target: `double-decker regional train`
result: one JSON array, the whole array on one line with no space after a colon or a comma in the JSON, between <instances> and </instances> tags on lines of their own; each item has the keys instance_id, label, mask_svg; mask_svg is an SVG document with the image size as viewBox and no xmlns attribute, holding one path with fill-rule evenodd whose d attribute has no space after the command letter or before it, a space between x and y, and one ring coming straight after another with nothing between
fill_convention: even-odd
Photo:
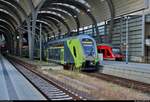
<instances>
[{"instance_id":1,"label":"double-decker regional train","mask_svg":"<svg viewBox=\"0 0 150 102\"><path fill-rule=\"evenodd\" d=\"M45 47L44 53L45 59L46 57L48 61L51 61L59 63L63 65L65 67L63 68L68 68L74 70L74 69L83 70L97 70L98 68L98 56L96 44L95 40L91 37L87 35L78 35L78 36L66 38L58 40L48 42L44 47Z\"/></svg>"}]
</instances>

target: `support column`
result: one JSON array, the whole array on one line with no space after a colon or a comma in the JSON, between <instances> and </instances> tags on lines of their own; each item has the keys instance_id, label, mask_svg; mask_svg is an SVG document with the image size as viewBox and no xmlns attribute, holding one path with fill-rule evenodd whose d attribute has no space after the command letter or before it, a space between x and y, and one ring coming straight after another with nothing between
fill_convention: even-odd
<instances>
[{"instance_id":1,"label":"support column","mask_svg":"<svg viewBox=\"0 0 150 102\"><path fill-rule=\"evenodd\" d=\"M10 54L14 55L14 37L13 39L14 35L11 40L12 42L12 47L11 45L12 49L11 47L12 53Z\"/></svg>"},{"instance_id":2,"label":"support column","mask_svg":"<svg viewBox=\"0 0 150 102\"><path fill-rule=\"evenodd\" d=\"M30 1L30 2L32 10L32 22L33 20L32 25L32 45L33 49L31 54L32 56L32 61L34 59L34 55L35 43L35 39L36 25L36 21L38 16L38 12L42 6L45 2L47 0L41 0L41 1L36 9L35 7L34 9L34 5L32 1L31 3L31 0Z\"/></svg>"},{"instance_id":3,"label":"support column","mask_svg":"<svg viewBox=\"0 0 150 102\"><path fill-rule=\"evenodd\" d=\"M112 0L106 0L107 4L108 4L111 16L111 19L109 25L110 23L109 28L109 36L108 34L109 38L109 43L112 43L112 39L113 31L114 22L115 12L114 4L113 4Z\"/></svg>"},{"instance_id":4,"label":"support column","mask_svg":"<svg viewBox=\"0 0 150 102\"><path fill-rule=\"evenodd\" d=\"M145 59L145 11L143 9L142 20L142 57L143 61L147 61Z\"/></svg>"},{"instance_id":5,"label":"support column","mask_svg":"<svg viewBox=\"0 0 150 102\"><path fill-rule=\"evenodd\" d=\"M36 27L37 13L34 9L32 12L32 42L31 40L32 44L32 48L33 48L31 52L31 57L32 55L31 59L34 60L34 56L35 44L35 35Z\"/></svg>"},{"instance_id":6,"label":"support column","mask_svg":"<svg viewBox=\"0 0 150 102\"><path fill-rule=\"evenodd\" d=\"M22 42L23 44L22 40L23 40L22 36L23 38L22 34L19 34L19 53L21 58L22 56Z\"/></svg>"},{"instance_id":7,"label":"support column","mask_svg":"<svg viewBox=\"0 0 150 102\"><path fill-rule=\"evenodd\" d=\"M42 24L40 22L40 61L42 61Z\"/></svg>"},{"instance_id":8,"label":"support column","mask_svg":"<svg viewBox=\"0 0 150 102\"><path fill-rule=\"evenodd\" d=\"M121 50L122 52L123 42L123 17L121 15L120 22L120 44Z\"/></svg>"},{"instance_id":9,"label":"support column","mask_svg":"<svg viewBox=\"0 0 150 102\"><path fill-rule=\"evenodd\" d=\"M126 18L126 64L128 64L128 47L129 49L128 40L129 30L128 26L129 28L128 24L129 26L128 21L128 15Z\"/></svg>"},{"instance_id":10,"label":"support column","mask_svg":"<svg viewBox=\"0 0 150 102\"><path fill-rule=\"evenodd\" d=\"M15 56L17 54L17 50L16 52L17 48L17 43L16 34L14 34L14 54Z\"/></svg>"},{"instance_id":11,"label":"support column","mask_svg":"<svg viewBox=\"0 0 150 102\"><path fill-rule=\"evenodd\" d=\"M29 6L31 7L32 15L32 19L29 20L32 21L32 28L31 32L32 31L30 35L30 30L29 32L28 30L29 36L28 37L30 41L29 42L31 46L30 45L29 51L30 49L30 55L29 53L30 57L30 60L34 60L34 51L35 45L34 47L35 43L35 36L36 26L36 22L38 14L38 12L42 6L45 2L47 0L41 0L41 1L38 6L39 7L35 8L33 3L32 0L28 0ZM30 27L29 25L28 29ZM32 38L29 38L30 37Z\"/></svg>"},{"instance_id":12,"label":"support column","mask_svg":"<svg viewBox=\"0 0 150 102\"><path fill-rule=\"evenodd\" d=\"M105 41L103 42L104 41L100 42L99 40L99 43L104 43L108 43L108 39L107 28L107 21L105 21L104 28L104 36L106 36ZM101 35L99 35L99 38L101 38Z\"/></svg>"},{"instance_id":13,"label":"support column","mask_svg":"<svg viewBox=\"0 0 150 102\"><path fill-rule=\"evenodd\" d=\"M14 50L14 42L15 42L13 33L12 32L13 37L12 35L11 42L11 52L12 50L11 54L14 55L15 55Z\"/></svg>"},{"instance_id":14,"label":"support column","mask_svg":"<svg viewBox=\"0 0 150 102\"><path fill-rule=\"evenodd\" d=\"M94 30L95 28L93 24L92 27L92 33L93 37L95 37Z\"/></svg>"},{"instance_id":15,"label":"support column","mask_svg":"<svg viewBox=\"0 0 150 102\"><path fill-rule=\"evenodd\" d=\"M59 40L61 37L61 28L59 24L58 27L58 32L59 30L58 34L59 36Z\"/></svg>"},{"instance_id":16,"label":"support column","mask_svg":"<svg viewBox=\"0 0 150 102\"><path fill-rule=\"evenodd\" d=\"M34 9L34 5L32 1L33 0L28 0L29 4L30 8L31 6L32 16L27 20L30 20L26 22L30 23L28 25L28 32L29 46L29 52L30 60L33 60L34 58L34 50L35 36L35 31L36 25L37 13L35 7ZM31 27L31 21L32 23L32 30Z\"/></svg>"},{"instance_id":17,"label":"support column","mask_svg":"<svg viewBox=\"0 0 150 102\"><path fill-rule=\"evenodd\" d=\"M32 60L32 50L33 52L32 43L32 39L31 26L31 22L30 24L31 18L28 18L26 22L27 22L28 32L28 39L29 53L29 59Z\"/></svg>"}]
</instances>

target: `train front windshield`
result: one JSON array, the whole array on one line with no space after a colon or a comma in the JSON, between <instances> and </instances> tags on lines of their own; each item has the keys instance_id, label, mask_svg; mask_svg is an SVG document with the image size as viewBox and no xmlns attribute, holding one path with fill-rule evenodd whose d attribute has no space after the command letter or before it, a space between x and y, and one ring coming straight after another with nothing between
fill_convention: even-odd
<instances>
[{"instance_id":1,"label":"train front windshield","mask_svg":"<svg viewBox=\"0 0 150 102\"><path fill-rule=\"evenodd\" d=\"M121 54L121 50L118 48L113 48L112 50L114 54Z\"/></svg>"},{"instance_id":2,"label":"train front windshield","mask_svg":"<svg viewBox=\"0 0 150 102\"><path fill-rule=\"evenodd\" d=\"M95 51L94 42L90 39L83 39L82 42L83 47L84 51L87 56L91 56L95 55Z\"/></svg>"}]
</instances>

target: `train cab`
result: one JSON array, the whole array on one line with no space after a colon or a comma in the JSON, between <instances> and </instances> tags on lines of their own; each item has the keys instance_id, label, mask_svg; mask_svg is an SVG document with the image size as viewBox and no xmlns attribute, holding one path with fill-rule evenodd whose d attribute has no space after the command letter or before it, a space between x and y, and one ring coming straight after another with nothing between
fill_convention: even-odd
<instances>
[{"instance_id":1,"label":"train cab","mask_svg":"<svg viewBox=\"0 0 150 102\"><path fill-rule=\"evenodd\" d=\"M120 47L112 47L112 51L115 57L115 60L119 61L117 60L122 61L125 57L122 53Z\"/></svg>"},{"instance_id":2,"label":"train cab","mask_svg":"<svg viewBox=\"0 0 150 102\"><path fill-rule=\"evenodd\" d=\"M121 49L118 47L113 47L109 45L98 45L97 47L98 53L102 53L103 55L104 60L123 60L124 59L124 55L121 53Z\"/></svg>"}]
</instances>

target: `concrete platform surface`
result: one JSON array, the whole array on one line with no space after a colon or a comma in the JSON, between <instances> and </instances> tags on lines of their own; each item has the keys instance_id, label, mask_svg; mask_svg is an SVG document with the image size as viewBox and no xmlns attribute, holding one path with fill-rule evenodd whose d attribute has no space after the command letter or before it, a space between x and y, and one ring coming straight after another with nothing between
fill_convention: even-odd
<instances>
[{"instance_id":1,"label":"concrete platform surface","mask_svg":"<svg viewBox=\"0 0 150 102\"><path fill-rule=\"evenodd\" d=\"M11 63L1 55L0 56L0 100L46 100L40 92L25 78Z\"/></svg>"},{"instance_id":2,"label":"concrete platform surface","mask_svg":"<svg viewBox=\"0 0 150 102\"><path fill-rule=\"evenodd\" d=\"M103 61L103 67L101 71L102 73L109 74L121 77L135 80L143 82L148 83L150 84L150 64L137 63L129 62L127 65L125 62L113 61Z\"/></svg>"}]
</instances>

